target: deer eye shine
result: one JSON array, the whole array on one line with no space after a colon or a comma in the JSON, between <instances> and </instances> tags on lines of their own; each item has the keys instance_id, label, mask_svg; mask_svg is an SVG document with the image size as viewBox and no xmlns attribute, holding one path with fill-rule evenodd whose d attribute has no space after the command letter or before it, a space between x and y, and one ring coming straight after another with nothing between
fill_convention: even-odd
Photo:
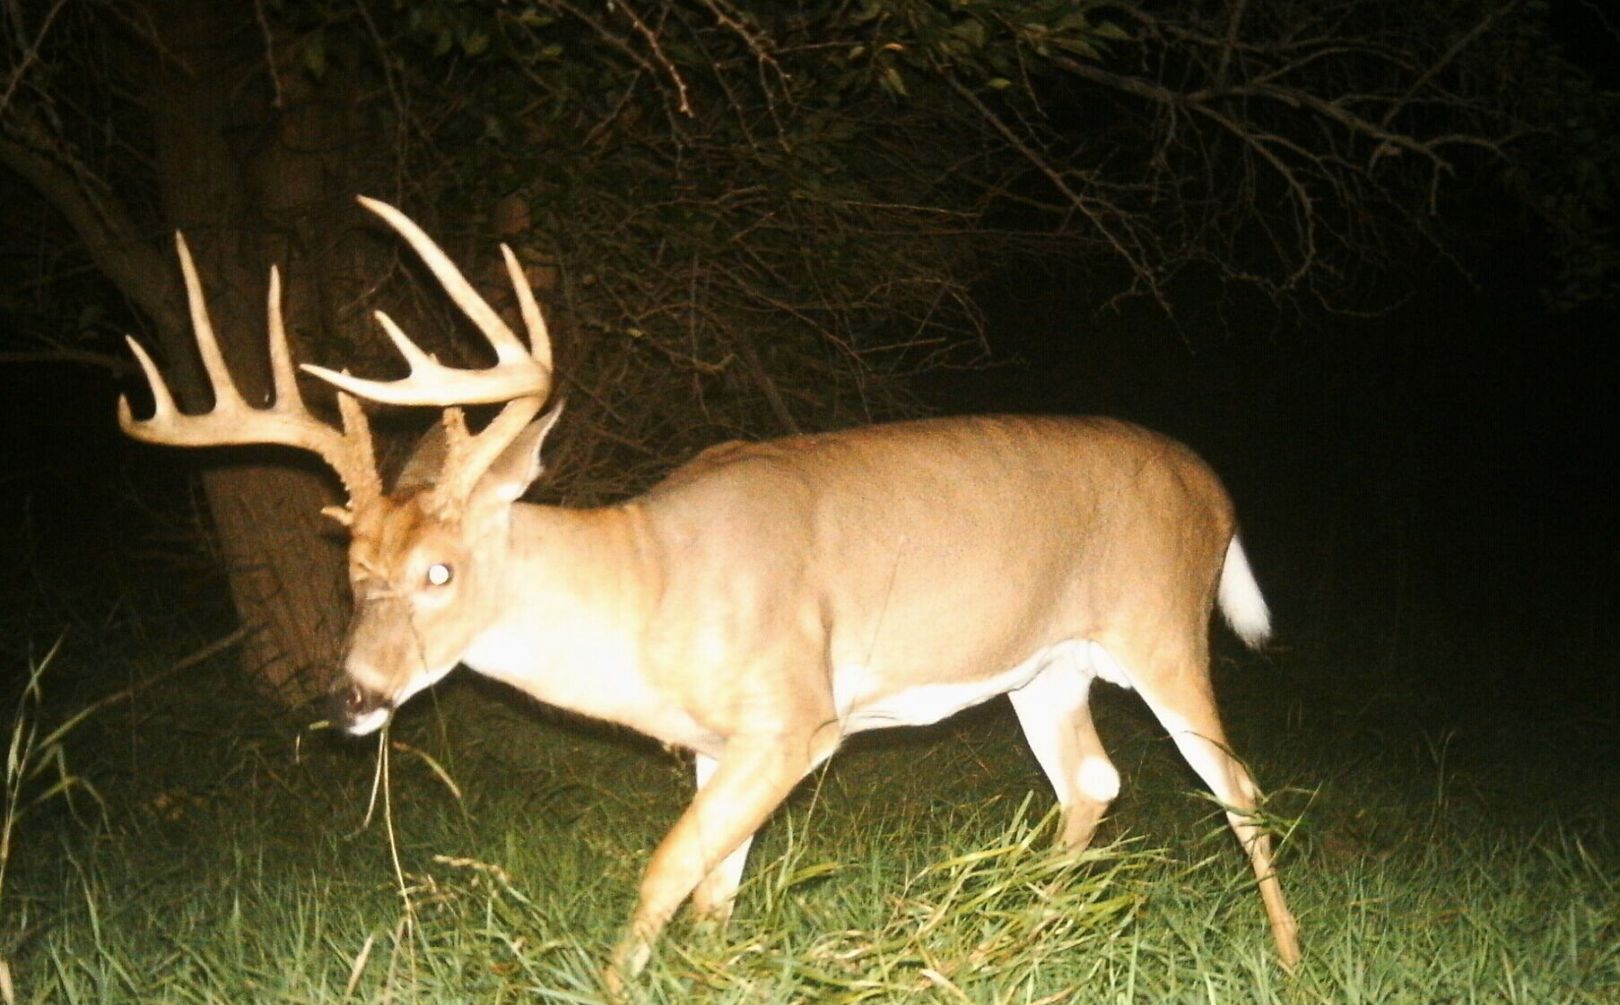
<instances>
[{"instance_id":1,"label":"deer eye shine","mask_svg":"<svg viewBox=\"0 0 1620 1005\"><path fill-rule=\"evenodd\" d=\"M435 587L441 587L450 583L454 577L452 565L444 563L433 563L426 568L425 579L427 585Z\"/></svg>"}]
</instances>

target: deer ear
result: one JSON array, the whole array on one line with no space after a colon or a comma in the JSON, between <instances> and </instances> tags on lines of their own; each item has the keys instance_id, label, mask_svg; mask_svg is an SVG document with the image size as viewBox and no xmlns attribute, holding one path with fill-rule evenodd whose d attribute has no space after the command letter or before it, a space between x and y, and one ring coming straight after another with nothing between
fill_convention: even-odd
<instances>
[{"instance_id":1,"label":"deer ear","mask_svg":"<svg viewBox=\"0 0 1620 1005\"><path fill-rule=\"evenodd\" d=\"M447 454L448 438L443 423L436 421L418 439L402 469L393 484L393 492L399 493L410 490L431 488L440 478L444 460Z\"/></svg>"},{"instance_id":2,"label":"deer ear","mask_svg":"<svg viewBox=\"0 0 1620 1005\"><path fill-rule=\"evenodd\" d=\"M547 412L529 424L497 458L480 479L474 497L500 503L510 503L519 498L543 471L540 452L543 441L560 416L564 405L560 401Z\"/></svg>"}]
</instances>

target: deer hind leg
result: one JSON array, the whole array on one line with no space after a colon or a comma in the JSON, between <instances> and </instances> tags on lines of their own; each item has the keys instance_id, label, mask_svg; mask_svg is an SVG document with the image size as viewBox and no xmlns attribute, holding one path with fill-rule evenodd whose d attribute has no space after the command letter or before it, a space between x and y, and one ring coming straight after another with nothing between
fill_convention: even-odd
<instances>
[{"instance_id":1,"label":"deer hind leg","mask_svg":"<svg viewBox=\"0 0 1620 1005\"><path fill-rule=\"evenodd\" d=\"M738 847L707 874L692 893L692 911L714 922L722 924L729 919L752 841L752 835L748 835ZM715 759L699 753L694 756L697 787L702 789L714 774L719 762Z\"/></svg>"},{"instance_id":2,"label":"deer hind leg","mask_svg":"<svg viewBox=\"0 0 1620 1005\"><path fill-rule=\"evenodd\" d=\"M1077 655L1060 657L1022 688L1008 694L1027 741L1054 789L1063 812L1062 843L1068 848L1079 851L1088 845L1098 823L1119 790L1119 776L1101 744L1089 708L1089 689L1092 677L1089 666Z\"/></svg>"},{"instance_id":3,"label":"deer hind leg","mask_svg":"<svg viewBox=\"0 0 1620 1005\"><path fill-rule=\"evenodd\" d=\"M1291 972L1300 960L1296 920L1288 907L1274 867L1270 834L1257 818L1261 792L1244 764L1231 750L1220 720L1208 674L1207 642L1200 638L1197 651L1175 658L1146 659L1130 669L1129 678L1191 766L1226 809L1227 819L1251 863L1281 962Z\"/></svg>"}]
</instances>

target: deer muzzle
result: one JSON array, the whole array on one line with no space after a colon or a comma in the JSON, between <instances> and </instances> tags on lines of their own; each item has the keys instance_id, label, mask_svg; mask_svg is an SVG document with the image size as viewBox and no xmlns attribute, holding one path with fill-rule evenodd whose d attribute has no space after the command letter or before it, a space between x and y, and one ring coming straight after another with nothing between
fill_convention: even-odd
<instances>
[{"instance_id":1,"label":"deer muzzle","mask_svg":"<svg viewBox=\"0 0 1620 1005\"><path fill-rule=\"evenodd\" d=\"M344 681L330 694L331 710L330 719L350 735L361 736L374 732L389 721L396 705L388 696L369 691L350 681Z\"/></svg>"}]
</instances>

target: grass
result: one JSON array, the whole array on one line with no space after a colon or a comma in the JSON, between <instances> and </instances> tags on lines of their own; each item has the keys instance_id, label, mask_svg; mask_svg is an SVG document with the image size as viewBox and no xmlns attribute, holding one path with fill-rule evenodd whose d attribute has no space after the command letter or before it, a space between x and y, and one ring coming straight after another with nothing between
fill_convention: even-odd
<instances>
[{"instance_id":1,"label":"grass","mask_svg":"<svg viewBox=\"0 0 1620 1005\"><path fill-rule=\"evenodd\" d=\"M1436 716L1402 673L1333 668L1323 649L1220 669L1233 741L1275 793L1270 808L1287 831L1282 869L1308 954L1297 976L1279 971L1246 867L1218 815L1134 697L1104 689L1098 719L1127 784L1094 848L1079 858L1052 853L1050 796L1005 707L997 703L933 729L862 735L796 793L757 842L734 922L721 932L678 919L629 998L647 1002L1598 1003L1620 1001L1620 855L1612 781L1615 724L1606 710L1549 704L1555 722L1526 730L1521 715ZM391 736L387 801L364 827L377 747L293 730L242 699L229 654L76 717L115 685L162 669L115 655L131 645L113 632L73 634L33 671L10 742L30 755L8 762L0 946L13 1002L600 1002L598 968L618 935L649 853L691 793L686 765L652 744L536 708L471 678L456 678L402 714ZM71 800L63 779L99 792L101 801Z\"/></svg>"}]
</instances>

